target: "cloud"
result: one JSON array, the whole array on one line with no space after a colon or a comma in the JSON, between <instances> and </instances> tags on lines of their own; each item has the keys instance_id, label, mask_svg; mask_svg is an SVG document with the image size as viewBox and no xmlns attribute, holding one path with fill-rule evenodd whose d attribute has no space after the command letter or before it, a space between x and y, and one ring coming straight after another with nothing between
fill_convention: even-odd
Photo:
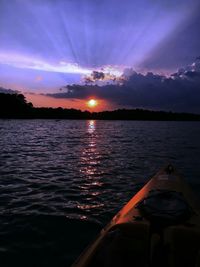
<instances>
[{"instance_id":1,"label":"cloud","mask_svg":"<svg viewBox=\"0 0 200 267\"><path fill-rule=\"evenodd\" d=\"M108 83L113 84L114 83L120 82L120 81L122 77L123 72L119 70L113 68L111 69L105 68L107 69L102 68L101 71L98 71L94 70L90 75L86 75L84 78L85 85L86 84L93 84L104 85Z\"/></svg>"},{"instance_id":2,"label":"cloud","mask_svg":"<svg viewBox=\"0 0 200 267\"><path fill-rule=\"evenodd\" d=\"M55 73L72 74L77 74L84 75L84 80L94 82L98 80L113 80L122 75L121 67L117 66L103 66L99 68L89 68L81 66L74 62L61 61L57 62L48 61L40 58L36 58L32 56L23 55L19 53L4 52L0 52L0 64L9 66L14 67L20 69L27 69L36 70Z\"/></svg>"},{"instance_id":3,"label":"cloud","mask_svg":"<svg viewBox=\"0 0 200 267\"><path fill-rule=\"evenodd\" d=\"M77 74L81 74L86 75L91 73L91 69L85 68L82 67L75 63L62 61L58 62L51 62L41 59L36 58L32 56L26 56L21 54L8 52L0 52L0 64L11 66L17 68L28 69L45 71L50 72L66 73Z\"/></svg>"},{"instance_id":4,"label":"cloud","mask_svg":"<svg viewBox=\"0 0 200 267\"><path fill-rule=\"evenodd\" d=\"M1 87L0 88L0 93L11 94L13 94L20 93L20 92L16 90L8 89Z\"/></svg>"},{"instance_id":5,"label":"cloud","mask_svg":"<svg viewBox=\"0 0 200 267\"><path fill-rule=\"evenodd\" d=\"M103 72L93 71L91 75L92 76L94 80L103 80L105 78L105 74Z\"/></svg>"},{"instance_id":6,"label":"cloud","mask_svg":"<svg viewBox=\"0 0 200 267\"><path fill-rule=\"evenodd\" d=\"M84 99L91 96L95 96L98 98L105 99L116 105L126 107L130 107L134 108L139 107L155 109L160 109L177 111L200 112L200 60L198 57L194 63L179 70L168 77L150 72L146 73L147 74L138 73L131 69L125 69L124 71L122 83L114 84L107 84L102 86L96 85L69 85L65 87L62 92L49 95L56 98L71 98ZM102 73L94 74L99 78L103 77Z\"/></svg>"}]
</instances>

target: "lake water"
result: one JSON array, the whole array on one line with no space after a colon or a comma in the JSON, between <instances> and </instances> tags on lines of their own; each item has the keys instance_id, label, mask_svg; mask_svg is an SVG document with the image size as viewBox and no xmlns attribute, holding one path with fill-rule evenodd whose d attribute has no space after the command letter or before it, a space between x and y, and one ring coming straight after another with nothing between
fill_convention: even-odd
<instances>
[{"instance_id":1,"label":"lake water","mask_svg":"<svg viewBox=\"0 0 200 267\"><path fill-rule=\"evenodd\" d=\"M100 121L56 120L0 120L0 250L0 266L4 267L9 266L69 266L84 248L95 236L99 231L112 217L142 186L160 167L170 162L175 165L200 196L200 122L156 122L134 121Z\"/></svg>"}]
</instances>

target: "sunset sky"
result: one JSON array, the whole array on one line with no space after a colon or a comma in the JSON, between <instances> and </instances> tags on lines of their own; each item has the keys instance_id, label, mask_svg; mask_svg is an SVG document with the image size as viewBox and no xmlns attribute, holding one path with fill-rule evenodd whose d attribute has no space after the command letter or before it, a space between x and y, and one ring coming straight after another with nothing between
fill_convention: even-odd
<instances>
[{"instance_id":1,"label":"sunset sky","mask_svg":"<svg viewBox=\"0 0 200 267\"><path fill-rule=\"evenodd\" d=\"M6 92L6 89L17 90L25 94L28 100L36 106L76 108L84 110L112 110L118 108L142 108L193 112L200 113L200 15L200 4L198 0L78 0L0 0L0 92ZM95 106L91 106L87 104L90 99L98 100Z\"/></svg>"}]
</instances>

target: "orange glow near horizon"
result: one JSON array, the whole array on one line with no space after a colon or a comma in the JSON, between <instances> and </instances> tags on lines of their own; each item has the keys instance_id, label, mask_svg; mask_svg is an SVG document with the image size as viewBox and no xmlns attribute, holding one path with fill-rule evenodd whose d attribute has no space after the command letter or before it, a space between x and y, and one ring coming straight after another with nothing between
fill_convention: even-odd
<instances>
[{"instance_id":1,"label":"orange glow near horizon","mask_svg":"<svg viewBox=\"0 0 200 267\"><path fill-rule=\"evenodd\" d=\"M80 99L70 99L54 98L49 96L37 94L25 93L24 94L28 102L32 102L33 106L36 107L49 107L56 108L60 107L65 108L72 108L79 109L83 111L88 110L90 111L95 110L95 112L98 112L108 110L113 110L117 108L117 106L115 106L111 103L104 99L100 99L96 100L95 98L85 99L86 100ZM87 104L91 99L95 100L97 104L96 106L91 107Z\"/></svg>"}]
</instances>

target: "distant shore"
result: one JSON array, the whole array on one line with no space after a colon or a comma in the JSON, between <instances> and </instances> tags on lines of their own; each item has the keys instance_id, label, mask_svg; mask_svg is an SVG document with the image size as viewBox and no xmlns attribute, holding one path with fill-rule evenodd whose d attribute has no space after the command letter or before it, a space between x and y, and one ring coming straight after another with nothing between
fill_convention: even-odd
<instances>
[{"instance_id":1,"label":"distant shore","mask_svg":"<svg viewBox=\"0 0 200 267\"><path fill-rule=\"evenodd\" d=\"M32 103L27 103L27 102L23 94L10 94L0 93L0 118L3 119L72 119L95 120L136 120L159 121L200 121L200 114L184 113L180 113L161 111L156 111L141 109L120 109L112 111L95 112L83 111L75 109L53 108L37 108L33 107Z\"/></svg>"}]
</instances>

